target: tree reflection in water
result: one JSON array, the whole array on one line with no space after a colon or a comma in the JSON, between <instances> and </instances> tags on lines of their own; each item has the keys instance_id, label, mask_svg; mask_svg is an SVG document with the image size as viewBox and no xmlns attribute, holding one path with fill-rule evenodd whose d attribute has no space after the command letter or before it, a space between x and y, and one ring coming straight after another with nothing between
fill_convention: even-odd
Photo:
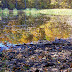
<instances>
[{"instance_id":1,"label":"tree reflection in water","mask_svg":"<svg viewBox=\"0 0 72 72\"><path fill-rule=\"evenodd\" d=\"M71 30L71 26L66 23L68 22L64 21L57 21L62 18L59 16L52 16L50 17L45 15L41 15L37 17L27 16L26 19L26 24L25 23L24 19L25 21L24 15L25 17L24 13L23 15L20 16L20 14L17 20L11 20L7 23L7 27L5 27L5 28L0 30L0 37L1 39L0 40L2 43L6 41L14 44L19 44L28 43L33 41L44 40L49 40L50 41L55 39L56 37L61 38L68 38L70 36ZM27 29L24 25L23 27L24 23L26 26L27 24Z\"/></svg>"}]
</instances>

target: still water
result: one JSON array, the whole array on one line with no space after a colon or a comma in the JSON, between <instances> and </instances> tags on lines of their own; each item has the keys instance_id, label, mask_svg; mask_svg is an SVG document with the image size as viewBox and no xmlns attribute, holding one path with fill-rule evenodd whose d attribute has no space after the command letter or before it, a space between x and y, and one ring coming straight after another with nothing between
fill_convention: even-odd
<instances>
[{"instance_id":1,"label":"still water","mask_svg":"<svg viewBox=\"0 0 72 72\"><path fill-rule=\"evenodd\" d=\"M17 44L29 43L40 40L45 40L52 41L56 39L54 38L64 38L62 39L71 38L72 36L71 30L72 28L72 24L70 23L72 23L71 19L72 21L72 16L68 16L67 14L67 16L63 15L53 15L37 14L32 14L28 13L28 14L24 12L20 11L19 11L17 15L13 15L12 11L10 11L8 16L6 16L2 14L0 17L0 47L2 47L4 43L5 46L5 43L9 43L14 45Z\"/></svg>"}]
</instances>

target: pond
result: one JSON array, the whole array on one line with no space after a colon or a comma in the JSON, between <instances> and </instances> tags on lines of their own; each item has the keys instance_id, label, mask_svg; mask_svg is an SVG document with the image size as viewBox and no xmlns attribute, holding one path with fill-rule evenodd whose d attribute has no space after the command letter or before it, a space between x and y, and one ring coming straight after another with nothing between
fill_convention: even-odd
<instances>
[{"instance_id":1,"label":"pond","mask_svg":"<svg viewBox=\"0 0 72 72\"><path fill-rule=\"evenodd\" d=\"M9 11L9 15L7 12L7 15L3 14L3 12L0 16L0 42L1 43L4 44L9 42L9 43L13 44L17 44L30 43L37 42L39 40L45 40L52 41L56 39L54 38L61 38L65 39L71 37L72 37L71 35L72 35L71 33L72 29L71 31L72 27L71 22L72 16L68 15L49 15L45 14L37 13L37 10L34 10L34 12L30 11L29 10L28 8L26 11L16 11L18 12L14 11L16 10L12 11L13 10ZM1 44L0 45L1 46L2 46ZM16 13L13 13L14 12Z\"/></svg>"}]
</instances>

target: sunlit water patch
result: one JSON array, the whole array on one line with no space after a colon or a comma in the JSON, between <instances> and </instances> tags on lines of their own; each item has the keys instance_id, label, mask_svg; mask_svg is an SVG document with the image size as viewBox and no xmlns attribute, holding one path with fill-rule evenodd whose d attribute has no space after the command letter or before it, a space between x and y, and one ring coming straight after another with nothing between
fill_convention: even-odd
<instances>
[{"instance_id":1,"label":"sunlit water patch","mask_svg":"<svg viewBox=\"0 0 72 72\"><path fill-rule=\"evenodd\" d=\"M70 22L68 22L68 20L70 21L71 16L66 15L68 16L66 16L62 15L64 16L60 15L62 16L58 15L57 16L55 15L50 15L40 14L36 16L32 16L32 15L31 11L29 15L28 15L24 12L19 11L17 15L17 11L13 16L13 13L10 12L10 15L8 16L7 17L2 15L1 17L0 24L0 39L1 43L4 43L5 41L10 43L13 44L17 44L30 43L34 41L43 40L53 41L56 37L59 38L65 38L63 39L67 38L72 37L71 34L72 36L71 31L72 27ZM35 9L34 11L36 11Z\"/></svg>"}]
</instances>

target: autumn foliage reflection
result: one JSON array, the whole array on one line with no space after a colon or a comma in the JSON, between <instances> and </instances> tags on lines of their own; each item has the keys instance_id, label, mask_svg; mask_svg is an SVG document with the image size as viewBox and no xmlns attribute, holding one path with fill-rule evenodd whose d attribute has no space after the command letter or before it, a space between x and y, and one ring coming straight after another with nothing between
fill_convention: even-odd
<instances>
[{"instance_id":1,"label":"autumn foliage reflection","mask_svg":"<svg viewBox=\"0 0 72 72\"><path fill-rule=\"evenodd\" d=\"M1 39L0 40L3 42L7 41L14 44L18 44L29 43L33 41L43 40L47 40L50 41L55 39L55 37L62 38L68 38L71 32L71 28L70 30L71 27L65 22L57 21L59 22L52 22L51 20L47 22L48 21L42 22L44 23L42 24L39 23L43 23L39 21L39 22L38 26L34 27L29 26L31 27L27 27L27 29L25 29L25 27L20 28L22 27L18 27L19 24L20 26L20 22L17 20L11 20L11 22L10 20L7 26L8 27L5 27L2 31L0 37L1 35Z\"/></svg>"}]
</instances>

